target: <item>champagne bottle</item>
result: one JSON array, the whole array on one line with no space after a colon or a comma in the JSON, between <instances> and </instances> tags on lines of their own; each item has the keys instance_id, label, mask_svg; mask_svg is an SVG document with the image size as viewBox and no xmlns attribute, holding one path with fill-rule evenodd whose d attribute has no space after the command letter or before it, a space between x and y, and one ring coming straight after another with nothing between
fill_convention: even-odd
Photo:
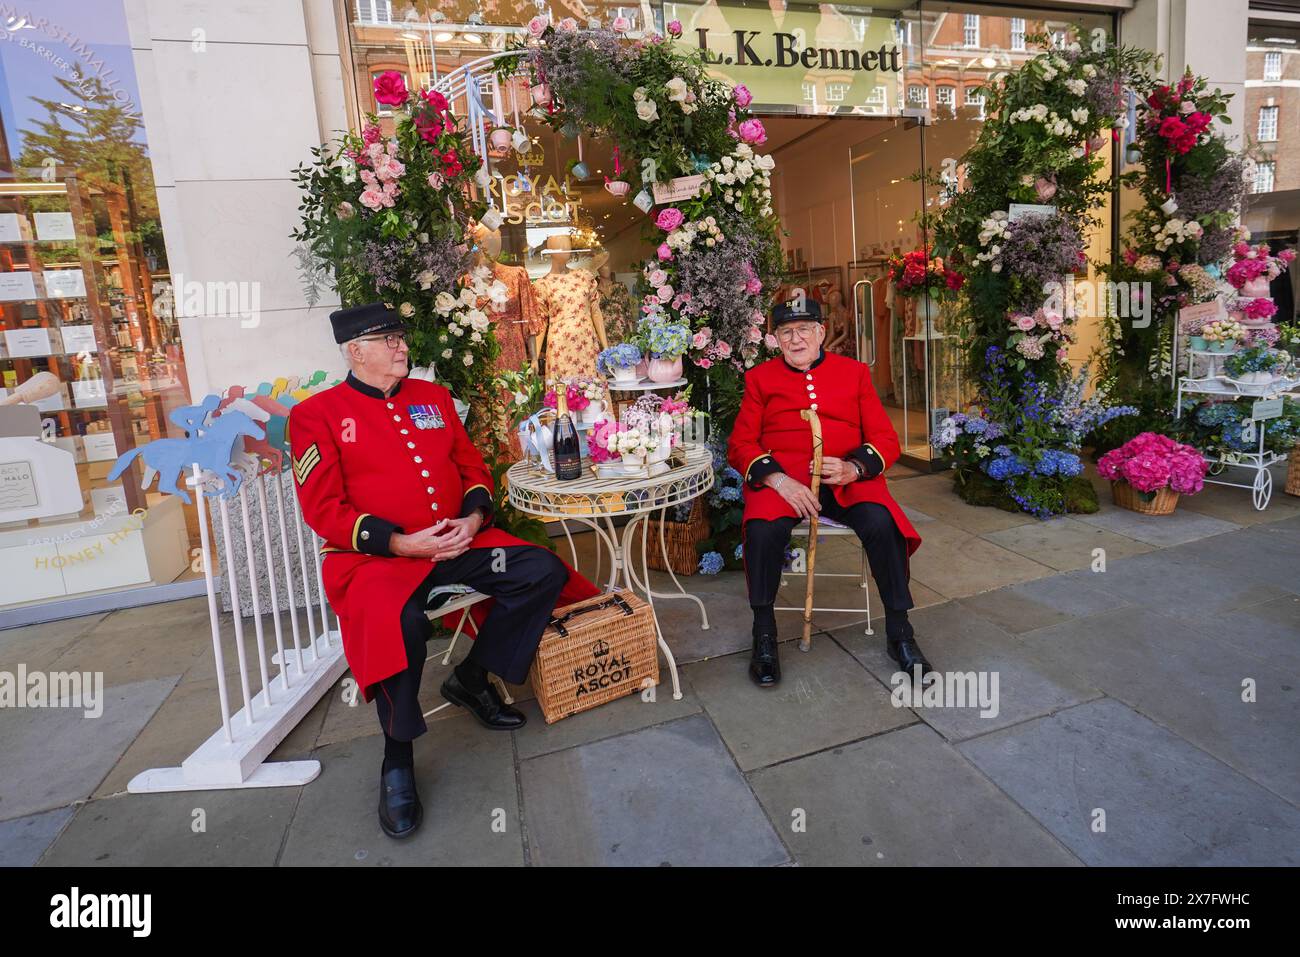
<instances>
[{"instance_id":1,"label":"champagne bottle","mask_svg":"<svg viewBox=\"0 0 1300 957\"><path fill-rule=\"evenodd\" d=\"M554 449L555 473L558 480L566 481L580 479L582 471L581 456L578 434L568 411L567 398L567 386L562 382L556 386L557 404L557 417L554 438Z\"/></svg>"}]
</instances>

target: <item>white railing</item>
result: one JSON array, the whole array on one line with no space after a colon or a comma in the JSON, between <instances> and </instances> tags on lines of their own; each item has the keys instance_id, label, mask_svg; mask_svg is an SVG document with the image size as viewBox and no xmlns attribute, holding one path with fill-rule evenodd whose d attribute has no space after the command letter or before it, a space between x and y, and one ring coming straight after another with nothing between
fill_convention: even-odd
<instances>
[{"instance_id":1,"label":"white railing","mask_svg":"<svg viewBox=\"0 0 1300 957\"><path fill-rule=\"evenodd\" d=\"M151 769L134 776L127 788L132 793L229 788L306 785L320 773L320 762L312 759L266 763L265 759L339 679L347 668L336 620L332 629L321 574L321 540L304 524L295 495L286 496L277 473L263 473L253 461L235 464L243 477L237 492L226 495L216 474L194 468L187 484L195 494L221 721L221 726L177 767ZM240 585L247 582L257 654L256 675L261 684L254 693L246 637ZM233 638L239 678L239 710L232 714L228 684L225 639ZM232 614L224 617L217 608L218 561L229 596ZM242 550L232 537L230 513L234 501L242 524ZM221 523L222 555L216 555L207 522ZM269 655L263 609L269 609L276 648ZM255 547L249 507L256 507L261 529L260 543ZM297 562L290 560L289 535L294 534L298 548ZM271 539L272 520L279 531L278 555ZM287 606L288 632L282 619L281 585ZM267 495L267 480L275 487L273 495Z\"/></svg>"}]
</instances>

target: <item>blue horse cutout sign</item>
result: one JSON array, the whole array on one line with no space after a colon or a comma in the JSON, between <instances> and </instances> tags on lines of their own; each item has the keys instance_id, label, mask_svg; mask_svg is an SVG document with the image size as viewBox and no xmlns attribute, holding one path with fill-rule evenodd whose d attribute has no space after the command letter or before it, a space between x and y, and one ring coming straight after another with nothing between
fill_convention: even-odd
<instances>
[{"instance_id":1,"label":"blue horse cutout sign","mask_svg":"<svg viewBox=\"0 0 1300 957\"><path fill-rule=\"evenodd\" d=\"M243 480L243 474L230 464L236 441L244 435L258 440L264 437L264 431L245 412L227 411L205 426L205 421L221 400L216 396L207 396L200 405L178 408L169 417L172 422L186 429L188 438L171 438L159 439L133 449L119 457L108 476L109 481L115 481L139 455L146 467L142 488L148 487L155 471L159 477L158 492L179 495L188 505L192 499L177 483L194 464L221 477L224 487L217 494L228 497L237 492Z\"/></svg>"}]
</instances>

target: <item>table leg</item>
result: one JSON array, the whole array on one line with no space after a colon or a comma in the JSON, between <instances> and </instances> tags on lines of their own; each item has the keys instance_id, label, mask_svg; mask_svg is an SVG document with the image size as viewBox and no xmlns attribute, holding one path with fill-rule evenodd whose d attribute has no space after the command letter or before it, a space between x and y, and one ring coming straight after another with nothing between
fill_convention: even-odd
<instances>
[{"instance_id":1,"label":"table leg","mask_svg":"<svg viewBox=\"0 0 1300 957\"><path fill-rule=\"evenodd\" d=\"M666 537L664 533L664 522L663 522L666 507L658 510L660 525L660 539L661 553L664 564L677 589L677 593L667 592L652 592L654 597L670 599L688 599L693 601L699 606L701 614L701 629L707 631L710 627L704 602L697 596L687 593L672 570L666 551ZM636 569L634 565L629 567L636 587L651 595L648 577L648 562L642 561L644 581L636 577ZM635 522L647 521L649 514L636 517ZM648 535L648 525L643 531L643 541Z\"/></svg>"},{"instance_id":2,"label":"table leg","mask_svg":"<svg viewBox=\"0 0 1300 957\"><path fill-rule=\"evenodd\" d=\"M645 524L648 514L636 515L623 529L622 556L629 589L635 591L634 585L642 587L646 594L651 610L659 645L663 652L667 661L672 679L674 700L680 700L682 696L677 668L674 656L664 637L657 615L657 611L654 604L654 593L648 586L648 570L646 549L647 529ZM635 569L635 560L627 560L633 555L634 537L638 525L642 525L641 556L640 561L642 574L645 579L644 585L638 580ZM662 597L681 597L670 595L665 595Z\"/></svg>"}]
</instances>

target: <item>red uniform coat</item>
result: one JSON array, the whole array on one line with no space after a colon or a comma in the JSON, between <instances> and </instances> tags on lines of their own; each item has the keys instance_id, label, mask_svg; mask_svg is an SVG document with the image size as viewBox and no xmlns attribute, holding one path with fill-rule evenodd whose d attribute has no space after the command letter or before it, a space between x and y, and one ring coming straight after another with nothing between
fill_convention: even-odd
<instances>
[{"instance_id":1,"label":"red uniform coat","mask_svg":"<svg viewBox=\"0 0 1300 957\"><path fill-rule=\"evenodd\" d=\"M862 502L876 502L888 508L905 539L910 557L922 540L888 490L883 473L898 457L901 446L872 384L868 366L851 358L825 352L806 372L794 369L780 356L760 364L747 372L741 406L728 446L728 462L745 477L743 521L798 515L778 492L758 482L767 475L780 470L808 486L811 482L812 437L809 423L800 416L802 409L816 409L821 424L824 456L862 460L870 477L832 488L837 502L846 507Z\"/></svg>"},{"instance_id":2,"label":"red uniform coat","mask_svg":"<svg viewBox=\"0 0 1300 957\"><path fill-rule=\"evenodd\" d=\"M430 560L392 556L387 547L394 532L415 533L442 518L458 518L479 507L492 508L492 478L481 454L470 440L445 387L418 379L403 379L390 397L350 376L347 380L292 407L288 428L298 497L306 523L326 541L322 572L326 596L339 619L346 659L368 702L372 696L372 685L408 667L400 625L400 610L434 567ZM533 544L486 525L472 540L471 548ZM556 605L563 605L599 594L597 588L573 571ZM473 615L480 623L491 602L476 604Z\"/></svg>"}]
</instances>

